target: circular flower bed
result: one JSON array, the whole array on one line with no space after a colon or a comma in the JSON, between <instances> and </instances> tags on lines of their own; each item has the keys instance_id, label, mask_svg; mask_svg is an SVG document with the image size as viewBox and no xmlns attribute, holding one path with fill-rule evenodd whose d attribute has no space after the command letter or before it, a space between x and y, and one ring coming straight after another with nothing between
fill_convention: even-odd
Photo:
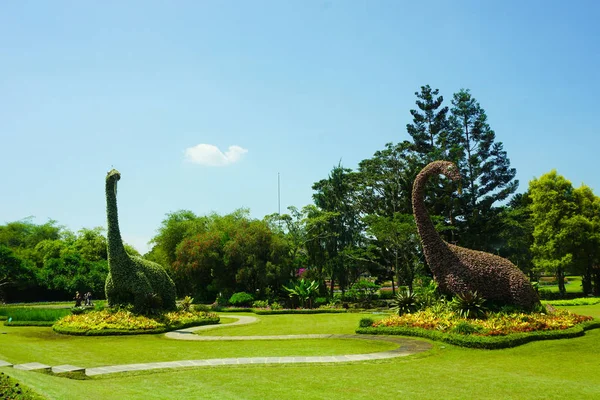
<instances>
[{"instance_id":1,"label":"circular flower bed","mask_svg":"<svg viewBox=\"0 0 600 400\"><path fill-rule=\"evenodd\" d=\"M108 309L101 311L94 311L76 315L68 315L57 321L53 326L53 330L59 333L75 335L112 335L158 333L193 326L219 323L219 316L214 313L203 312L181 311L167 312L151 316L134 314L130 311L124 310L113 311Z\"/></svg>"},{"instance_id":2,"label":"circular flower bed","mask_svg":"<svg viewBox=\"0 0 600 400\"><path fill-rule=\"evenodd\" d=\"M436 313L431 310L427 309L415 313L398 316L391 316L373 323L372 327L407 327L427 329L433 329L438 331L465 334L472 334L484 336L494 336L525 332L569 329L585 321L592 321L592 317L578 315L565 310L557 310L551 314L541 313L516 313L506 314L502 313L490 314L484 319L467 319L460 316L455 312Z\"/></svg>"}]
</instances>

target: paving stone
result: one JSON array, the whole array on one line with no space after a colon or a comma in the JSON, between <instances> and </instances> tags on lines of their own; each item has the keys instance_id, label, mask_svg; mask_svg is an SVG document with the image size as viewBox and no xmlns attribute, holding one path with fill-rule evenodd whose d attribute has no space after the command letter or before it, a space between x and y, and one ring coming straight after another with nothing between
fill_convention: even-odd
<instances>
[{"instance_id":1,"label":"paving stone","mask_svg":"<svg viewBox=\"0 0 600 400\"><path fill-rule=\"evenodd\" d=\"M3 360L0 360L0 367L9 367L13 365L13 364L7 362Z\"/></svg>"},{"instance_id":2,"label":"paving stone","mask_svg":"<svg viewBox=\"0 0 600 400\"><path fill-rule=\"evenodd\" d=\"M33 363L30 363L14 365L13 368L21 370L33 371L36 370L48 370L52 367L51 366L35 362L31 362Z\"/></svg>"},{"instance_id":3,"label":"paving stone","mask_svg":"<svg viewBox=\"0 0 600 400\"><path fill-rule=\"evenodd\" d=\"M70 365L66 364L68 365L61 365L52 367L52 372L56 374L71 372L83 372L85 369L81 367Z\"/></svg>"}]
</instances>

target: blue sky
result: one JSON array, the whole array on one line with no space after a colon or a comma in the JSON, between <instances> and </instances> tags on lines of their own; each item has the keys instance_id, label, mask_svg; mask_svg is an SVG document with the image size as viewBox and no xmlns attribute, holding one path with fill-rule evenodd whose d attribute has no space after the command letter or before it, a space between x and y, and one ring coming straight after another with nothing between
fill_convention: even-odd
<instances>
[{"instance_id":1,"label":"blue sky","mask_svg":"<svg viewBox=\"0 0 600 400\"><path fill-rule=\"evenodd\" d=\"M113 166L120 170L119 207L122 237L143 252L167 212L186 208L200 215L215 211L222 214L246 206L257 219L277 211L277 173L281 174L281 208L311 204L312 183L324 178L339 161L351 169L388 143L408 139L406 128L420 86L428 84L441 90L448 106L453 93L467 87L485 110L498 141L502 141L524 191L529 181L555 168L577 186L584 182L600 196L600 176L596 162L600 145L597 96L600 91L600 6L594 1L309 1L56 1L1 2L0 7L0 167L4 181L0 188L0 224L33 215L40 224L51 218L73 230L105 225L104 177Z\"/></svg>"}]
</instances>

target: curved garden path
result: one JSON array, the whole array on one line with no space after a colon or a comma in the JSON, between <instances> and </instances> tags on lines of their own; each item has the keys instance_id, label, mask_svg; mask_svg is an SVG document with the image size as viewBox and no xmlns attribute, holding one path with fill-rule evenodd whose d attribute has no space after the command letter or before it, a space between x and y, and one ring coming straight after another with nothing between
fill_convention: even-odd
<instances>
[{"instance_id":1,"label":"curved garden path","mask_svg":"<svg viewBox=\"0 0 600 400\"><path fill-rule=\"evenodd\" d=\"M72 372L84 372L89 376L94 376L131 371L140 371L156 369L228 365L302 363L334 363L386 359L405 356L426 351L433 347L430 343L419 340L389 336L342 334L314 334L292 335L240 336L205 336L195 335L194 332L202 330L208 330L231 326L253 323L258 321L257 317L247 316L227 315L238 320L227 325L207 325L183 329L166 333L167 338L178 340L201 341L279 340L308 339L351 339L376 340L389 342L399 345L395 349L377 353L342 355L335 356L271 357L221 358L217 359L187 360L164 362L125 364L90 368L86 369L70 365L64 365L53 367L37 363L14 365L15 368L32 370L39 369L51 370L55 373ZM11 365L0 360L0 366L9 366Z\"/></svg>"}]
</instances>

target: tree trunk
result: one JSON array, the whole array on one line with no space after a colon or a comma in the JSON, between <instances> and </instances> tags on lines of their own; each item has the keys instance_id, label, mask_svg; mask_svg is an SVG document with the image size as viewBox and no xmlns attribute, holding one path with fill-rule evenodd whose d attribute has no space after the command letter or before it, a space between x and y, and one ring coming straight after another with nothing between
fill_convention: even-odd
<instances>
[{"instance_id":1,"label":"tree trunk","mask_svg":"<svg viewBox=\"0 0 600 400\"><path fill-rule=\"evenodd\" d=\"M557 272L556 276L557 276L559 292L561 297L565 297L566 290L564 282L564 271L562 267L557 268Z\"/></svg>"}]
</instances>

